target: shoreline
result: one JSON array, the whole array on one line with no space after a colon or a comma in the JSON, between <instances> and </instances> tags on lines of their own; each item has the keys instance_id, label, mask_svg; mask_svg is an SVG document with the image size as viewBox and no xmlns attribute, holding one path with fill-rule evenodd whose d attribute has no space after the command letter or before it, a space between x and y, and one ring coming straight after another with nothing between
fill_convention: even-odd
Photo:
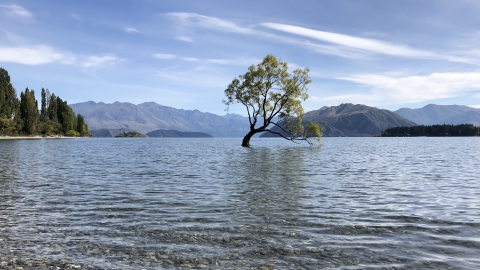
<instances>
[{"instance_id":1,"label":"shoreline","mask_svg":"<svg viewBox=\"0 0 480 270\"><path fill-rule=\"evenodd\" d=\"M32 140L51 139L75 139L78 137L50 137L32 136L0 136L0 140ZM78 138L80 138L79 136Z\"/></svg>"},{"instance_id":2,"label":"shoreline","mask_svg":"<svg viewBox=\"0 0 480 270\"><path fill-rule=\"evenodd\" d=\"M8 136L0 136L0 140L39 140L43 138L40 136Z\"/></svg>"}]
</instances>

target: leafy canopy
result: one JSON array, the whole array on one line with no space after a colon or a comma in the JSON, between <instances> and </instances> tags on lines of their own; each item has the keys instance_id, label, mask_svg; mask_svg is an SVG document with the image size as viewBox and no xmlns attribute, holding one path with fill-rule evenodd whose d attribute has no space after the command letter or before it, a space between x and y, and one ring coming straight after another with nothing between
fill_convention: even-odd
<instances>
[{"instance_id":1,"label":"leafy canopy","mask_svg":"<svg viewBox=\"0 0 480 270\"><path fill-rule=\"evenodd\" d=\"M261 132L268 132L276 134L288 140L304 140L310 143L309 137L316 136L319 140L321 137L321 129L319 125L315 123L308 124L306 128L302 125L302 120L304 113L302 102L308 98L307 86L311 81L308 74L309 68L294 70L292 74L288 74L288 66L286 62L277 59L272 55L267 55L260 64L249 66L248 72L233 80L225 91L226 100L222 100L227 107L233 104L239 103L244 105L247 110L250 126L250 131L244 139L243 146L249 146L249 140L253 134ZM278 132L271 130L272 125L280 128L284 132Z\"/></svg>"}]
</instances>

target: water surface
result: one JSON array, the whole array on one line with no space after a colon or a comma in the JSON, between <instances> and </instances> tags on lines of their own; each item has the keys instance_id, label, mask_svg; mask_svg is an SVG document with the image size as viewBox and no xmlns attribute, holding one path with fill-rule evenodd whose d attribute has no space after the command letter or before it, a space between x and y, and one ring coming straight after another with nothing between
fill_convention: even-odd
<instances>
[{"instance_id":1,"label":"water surface","mask_svg":"<svg viewBox=\"0 0 480 270\"><path fill-rule=\"evenodd\" d=\"M94 269L186 269L190 268L223 269L267 268L284 269L405 269L420 268L443 269L475 269L480 267L480 182L477 171L480 166L480 138L323 138L321 149L277 139L253 139L251 149L240 147L241 139L172 139L162 138L42 140L38 141L0 141L0 267Z\"/></svg>"}]
</instances>

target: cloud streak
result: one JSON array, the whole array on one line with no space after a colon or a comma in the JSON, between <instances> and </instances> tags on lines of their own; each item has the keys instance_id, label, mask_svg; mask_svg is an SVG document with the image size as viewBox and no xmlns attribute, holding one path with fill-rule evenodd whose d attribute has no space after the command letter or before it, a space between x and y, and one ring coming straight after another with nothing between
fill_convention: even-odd
<instances>
[{"instance_id":1,"label":"cloud streak","mask_svg":"<svg viewBox=\"0 0 480 270\"><path fill-rule=\"evenodd\" d=\"M25 19L29 19L33 18L33 14L24 8L20 6L13 4L9 4L11 5L0 5L0 7L4 9L4 12L8 15L12 17L22 18Z\"/></svg>"},{"instance_id":2,"label":"cloud streak","mask_svg":"<svg viewBox=\"0 0 480 270\"><path fill-rule=\"evenodd\" d=\"M256 25L264 28L310 39L311 40L301 40L294 38L283 36L278 36L271 33L267 33L258 28L250 27L244 27L230 20L206 16L195 13L174 12L163 14L168 18L174 21L178 28L178 34L176 39L187 42L194 42L193 38L186 33L189 29L200 28L222 32L262 36L275 41L300 46L317 53L333 55L345 58L356 59L366 58L372 55L377 54L399 57L422 59L440 59L454 62L458 62L479 65L478 57L474 55L460 56L442 54L413 48L403 44L398 44L377 39L352 36L338 33L317 30L291 25L268 22L264 22Z\"/></svg>"},{"instance_id":3,"label":"cloud streak","mask_svg":"<svg viewBox=\"0 0 480 270\"><path fill-rule=\"evenodd\" d=\"M83 62L82 66L86 68L97 68L103 66L111 65L123 60L115 56L107 55L105 56L88 56L84 62Z\"/></svg>"},{"instance_id":4,"label":"cloud streak","mask_svg":"<svg viewBox=\"0 0 480 270\"><path fill-rule=\"evenodd\" d=\"M319 53L334 55L346 58L365 58L373 54L379 54L398 57L421 59L439 59L454 62L465 63L475 65L480 65L480 57L477 50L472 50L465 52L456 52L460 55L453 55L449 53L438 53L412 48L406 45L383 41L376 39L351 36L337 33L315 30L297 26L268 22L259 24L266 28L298 36L304 37L323 42L322 44L314 43L308 40L301 40L285 37L279 37L271 35L272 39L285 43L295 44Z\"/></svg>"},{"instance_id":5,"label":"cloud streak","mask_svg":"<svg viewBox=\"0 0 480 270\"><path fill-rule=\"evenodd\" d=\"M193 38L184 36L179 36L175 38L175 39L186 42L190 42L190 43L194 42Z\"/></svg>"},{"instance_id":6,"label":"cloud streak","mask_svg":"<svg viewBox=\"0 0 480 270\"><path fill-rule=\"evenodd\" d=\"M125 30L126 32L133 33L140 33L140 31L136 29L131 27L127 27Z\"/></svg>"},{"instance_id":7,"label":"cloud streak","mask_svg":"<svg viewBox=\"0 0 480 270\"><path fill-rule=\"evenodd\" d=\"M241 27L231 21L214 17L206 16L194 13L189 13L175 12L173 13L166 13L165 16L184 26L192 27L196 27L216 30L226 32L232 33L249 34L253 33L253 29Z\"/></svg>"},{"instance_id":8,"label":"cloud streak","mask_svg":"<svg viewBox=\"0 0 480 270\"><path fill-rule=\"evenodd\" d=\"M123 60L115 56L110 55L100 56L79 56L69 52L61 52L49 46L39 45L41 46L19 47L0 47L0 62L7 62L26 65L37 65L57 63L61 64L78 65L87 68L95 68L114 64Z\"/></svg>"},{"instance_id":9,"label":"cloud streak","mask_svg":"<svg viewBox=\"0 0 480 270\"><path fill-rule=\"evenodd\" d=\"M337 79L353 82L369 88L369 93L365 94L351 94L327 97L324 100L336 101L355 100L367 101L367 103L399 104L404 103L414 103L446 98L452 98L468 94L476 91L480 91L480 72L450 72L446 73L435 73L425 76L416 76L392 77L375 74L364 74L345 77L340 77Z\"/></svg>"},{"instance_id":10,"label":"cloud streak","mask_svg":"<svg viewBox=\"0 0 480 270\"><path fill-rule=\"evenodd\" d=\"M436 54L425 51L414 49L407 46L387 42L374 39L363 38L329 32L321 31L290 25L266 22L261 24L263 26L270 29L314 39L321 41L339 45L359 50L388 55L408 57L433 58L437 57Z\"/></svg>"},{"instance_id":11,"label":"cloud streak","mask_svg":"<svg viewBox=\"0 0 480 270\"><path fill-rule=\"evenodd\" d=\"M163 60L167 59L171 59L176 58L176 55L172 54L156 54L152 57L159 59L163 59Z\"/></svg>"},{"instance_id":12,"label":"cloud streak","mask_svg":"<svg viewBox=\"0 0 480 270\"><path fill-rule=\"evenodd\" d=\"M59 62L63 64L70 64L74 62L75 58L71 53L62 53L48 46L35 46L31 47L0 47L0 62L8 62L27 65L35 65L46 64L55 62Z\"/></svg>"},{"instance_id":13,"label":"cloud streak","mask_svg":"<svg viewBox=\"0 0 480 270\"><path fill-rule=\"evenodd\" d=\"M261 61L257 59L208 59L204 62L215 64L224 65L244 66L247 66L254 65L259 62Z\"/></svg>"}]
</instances>

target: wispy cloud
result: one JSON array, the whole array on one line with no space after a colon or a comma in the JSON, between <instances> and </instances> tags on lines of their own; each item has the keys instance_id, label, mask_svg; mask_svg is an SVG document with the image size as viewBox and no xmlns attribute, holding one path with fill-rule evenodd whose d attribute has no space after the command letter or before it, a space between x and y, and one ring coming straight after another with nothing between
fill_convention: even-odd
<instances>
[{"instance_id":1,"label":"wispy cloud","mask_svg":"<svg viewBox=\"0 0 480 270\"><path fill-rule=\"evenodd\" d=\"M422 59L438 59L475 65L480 65L480 58L477 50L463 51L459 51L451 53L439 53L416 49L403 44L398 44L377 39L358 37L330 32L316 30L290 25L266 22L260 24L261 26L278 31L312 39L322 42L321 44L315 43L309 40L300 40L286 37L270 36L271 39L304 47L312 51L324 54L328 54L348 58L365 58L374 54L380 54L399 57Z\"/></svg>"},{"instance_id":2,"label":"wispy cloud","mask_svg":"<svg viewBox=\"0 0 480 270\"><path fill-rule=\"evenodd\" d=\"M171 70L175 69L179 67L179 65L175 65L177 66L168 67L163 69L164 70Z\"/></svg>"},{"instance_id":3,"label":"wispy cloud","mask_svg":"<svg viewBox=\"0 0 480 270\"><path fill-rule=\"evenodd\" d=\"M196 27L216 30L233 33L249 34L253 32L251 28L242 27L231 21L214 17L210 17L194 13L189 13L176 12L172 13L166 13L165 15L173 20L179 24L190 27Z\"/></svg>"},{"instance_id":4,"label":"wispy cloud","mask_svg":"<svg viewBox=\"0 0 480 270\"><path fill-rule=\"evenodd\" d=\"M192 57L177 57L176 55L172 54L155 54L154 57L158 59L174 59L178 58L180 60L190 62L200 62L203 64L229 65L240 66L248 66L259 62L261 60L255 59L248 59L244 58L234 59L203 59Z\"/></svg>"},{"instance_id":5,"label":"wispy cloud","mask_svg":"<svg viewBox=\"0 0 480 270\"><path fill-rule=\"evenodd\" d=\"M33 18L33 14L26 9L20 6L13 4L9 4L11 5L0 5L0 6L8 16L26 19L30 19Z\"/></svg>"},{"instance_id":6,"label":"wispy cloud","mask_svg":"<svg viewBox=\"0 0 480 270\"><path fill-rule=\"evenodd\" d=\"M0 62L9 62L27 65L37 65L50 63L57 62L65 64L72 64L75 60L75 56L72 54L67 52L65 53L60 52L48 46L34 46L32 47L0 47Z\"/></svg>"},{"instance_id":7,"label":"wispy cloud","mask_svg":"<svg viewBox=\"0 0 480 270\"><path fill-rule=\"evenodd\" d=\"M110 55L106 55L104 56L88 56L82 65L86 68L97 68L103 66L111 65L119 62L123 60L119 58L118 57Z\"/></svg>"},{"instance_id":8,"label":"wispy cloud","mask_svg":"<svg viewBox=\"0 0 480 270\"><path fill-rule=\"evenodd\" d=\"M183 58L182 59L182 60L192 62L196 62L201 60L197 58L188 57L185 57Z\"/></svg>"},{"instance_id":9,"label":"wispy cloud","mask_svg":"<svg viewBox=\"0 0 480 270\"><path fill-rule=\"evenodd\" d=\"M136 29L131 27L127 27L125 30L126 32L133 33L131 32L135 33L136 31L136 33L140 33L140 31Z\"/></svg>"},{"instance_id":10,"label":"wispy cloud","mask_svg":"<svg viewBox=\"0 0 480 270\"><path fill-rule=\"evenodd\" d=\"M81 17L74 13L70 13L68 16L73 19L77 20L78 21L82 21Z\"/></svg>"},{"instance_id":11,"label":"wispy cloud","mask_svg":"<svg viewBox=\"0 0 480 270\"><path fill-rule=\"evenodd\" d=\"M193 38L184 36L179 36L174 39L176 39L181 41L190 42L194 42Z\"/></svg>"},{"instance_id":12,"label":"wispy cloud","mask_svg":"<svg viewBox=\"0 0 480 270\"><path fill-rule=\"evenodd\" d=\"M364 74L345 77L339 77L338 79L354 82L369 89L368 94L351 94L327 97L323 100L335 100L360 102L367 101L367 103L375 103L392 104L421 102L445 98L457 97L480 90L480 72L451 72L449 73L435 73L425 76L416 76L392 77L374 74Z\"/></svg>"},{"instance_id":13,"label":"wispy cloud","mask_svg":"<svg viewBox=\"0 0 480 270\"><path fill-rule=\"evenodd\" d=\"M239 59L203 59L188 57L184 57L180 59L182 60L192 62L201 62L207 64L229 65L240 66L249 66L253 64L257 63L261 60L255 59L247 59L243 58Z\"/></svg>"},{"instance_id":14,"label":"wispy cloud","mask_svg":"<svg viewBox=\"0 0 480 270\"><path fill-rule=\"evenodd\" d=\"M260 62L260 60L256 59L245 59L241 58L243 59L207 59L206 62L208 63L224 65L247 66Z\"/></svg>"},{"instance_id":15,"label":"wispy cloud","mask_svg":"<svg viewBox=\"0 0 480 270\"><path fill-rule=\"evenodd\" d=\"M437 55L433 53L425 51L414 49L404 45L396 44L374 39L362 38L341 34L310 29L296 26L268 22L260 24L263 26L272 29L288 33L302 36L347 47L361 50L376 53L388 55L410 57L433 58L437 57Z\"/></svg>"},{"instance_id":16,"label":"wispy cloud","mask_svg":"<svg viewBox=\"0 0 480 270\"><path fill-rule=\"evenodd\" d=\"M271 36L269 40L274 40L278 42L290 44L302 47L311 51L316 52L321 54L325 54L337 56L345 58L356 59L360 59L365 58L371 55L373 53L363 51L358 49L335 45L333 44L317 44L307 40L300 40L293 38L284 37L278 36Z\"/></svg>"},{"instance_id":17,"label":"wispy cloud","mask_svg":"<svg viewBox=\"0 0 480 270\"><path fill-rule=\"evenodd\" d=\"M156 54L152 57L154 57L158 59L171 59L176 58L176 55L172 54Z\"/></svg>"}]
</instances>

